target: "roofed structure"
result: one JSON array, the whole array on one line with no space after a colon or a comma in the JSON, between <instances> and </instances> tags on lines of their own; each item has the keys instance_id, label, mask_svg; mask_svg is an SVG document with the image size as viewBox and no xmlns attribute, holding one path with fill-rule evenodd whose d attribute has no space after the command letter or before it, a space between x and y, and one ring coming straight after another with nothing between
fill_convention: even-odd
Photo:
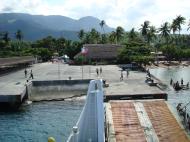
<instances>
[{"instance_id":1,"label":"roofed structure","mask_svg":"<svg viewBox=\"0 0 190 142\"><path fill-rule=\"evenodd\" d=\"M35 58L31 56L26 56L22 57L16 57L4 58L0 58L0 67L9 66L21 64L29 64L34 62L35 60Z\"/></svg>"},{"instance_id":2,"label":"roofed structure","mask_svg":"<svg viewBox=\"0 0 190 142\"><path fill-rule=\"evenodd\" d=\"M84 43L83 48L86 48L88 51L86 55L85 55L87 59L96 60L112 60L116 59L118 52L118 50L122 47L121 45L111 44L85 44ZM82 54L80 53L79 53L74 57L76 58Z\"/></svg>"}]
</instances>

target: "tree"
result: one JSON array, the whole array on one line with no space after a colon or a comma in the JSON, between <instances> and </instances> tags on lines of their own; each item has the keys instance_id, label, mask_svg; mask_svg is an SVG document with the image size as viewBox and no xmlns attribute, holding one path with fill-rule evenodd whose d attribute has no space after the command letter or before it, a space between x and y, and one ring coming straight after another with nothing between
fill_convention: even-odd
<instances>
[{"instance_id":1,"label":"tree","mask_svg":"<svg viewBox=\"0 0 190 142\"><path fill-rule=\"evenodd\" d=\"M105 21L103 20L99 23L101 28L102 29L104 34L101 35L102 43L105 43L106 39L105 41L106 37L105 30L104 29Z\"/></svg>"},{"instance_id":2,"label":"tree","mask_svg":"<svg viewBox=\"0 0 190 142\"><path fill-rule=\"evenodd\" d=\"M135 40L135 39L137 36L135 32L135 30L136 29L132 28L128 35L129 40L133 40L131 41Z\"/></svg>"},{"instance_id":3,"label":"tree","mask_svg":"<svg viewBox=\"0 0 190 142\"><path fill-rule=\"evenodd\" d=\"M183 18L180 14L179 16L177 16L175 20L177 21L175 21L176 23L177 29L179 33L179 37L180 35L180 31L182 30L181 27L182 24L185 24L185 20L186 20L184 16Z\"/></svg>"},{"instance_id":4,"label":"tree","mask_svg":"<svg viewBox=\"0 0 190 142\"><path fill-rule=\"evenodd\" d=\"M145 46L142 46L134 45L132 46L127 46L123 48L120 49L118 54L117 59L119 63L129 63L134 62L134 61L140 65L144 64L145 65L149 63L153 59L150 54L150 49Z\"/></svg>"},{"instance_id":5,"label":"tree","mask_svg":"<svg viewBox=\"0 0 190 142\"><path fill-rule=\"evenodd\" d=\"M177 23L176 19L173 19L171 26L172 27L170 27L174 35L175 35L175 33L178 29Z\"/></svg>"},{"instance_id":6,"label":"tree","mask_svg":"<svg viewBox=\"0 0 190 142\"><path fill-rule=\"evenodd\" d=\"M165 46L162 46L161 49L163 53L166 57L167 61L171 61L172 59L176 57L177 49L175 46L171 45L167 46L169 45Z\"/></svg>"},{"instance_id":7,"label":"tree","mask_svg":"<svg viewBox=\"0 0 190 142\"><path fill-rule=\"evenodd\" d=\"M17 30L17 32L15 34L17 40L21 41L23 37L23 35L21 31L22 30Z\"/></svg>"},{"instance_id":8,"label":"tree","mask_svg":"<svg viewBox=\"0 0 190 142\"><path fill-rule=\"evenodd\" d=\"M103 44L107 43L108 39L106 34L102 34L101 37L101 41L102 39L101 43Z\"/></svg>"},{"instance_id":9,"label":"tree","mask_svg":"<svg viewBox=\"0 0 190 142\"><path fill-rule=\"evenodd\" d=\"M59 52L57 53L62 54L66 46L66 39L62 37L58 39L55 41L55 48L56 52Z\"/></svg>"},{"instance_id":10,"label":"tree","mask_svg":"<svg viewBox=\"0 0 190 142\"><path fill-rule=\"evenodd\" d=\"M92 43L96 43L97 44L100 38L100 36L99 32L97 32L93 27L90 32L90 35Z\"/></svg>"},{"instance_id":11,"label":"tree","mask_svg":"<svg viewBox=\"0 0 190 142\"><path fill-rule=\"evenodd\" d=\"M79 39L82 41L84 39L85 33L83 29L81 29L78 34Z\"/></svg>"},{"instance_id":12,"label":"tree","mask_svg":"<svg viewBox=\"0 0 190 142\"><path fill-rule=\"evenodd\" d=\"M49 49L43 48L38 48L38 54L37 52L38 56L40 56L42 60L42 61L46 61L50 60L53 54L53 53L48 50Z\"/></svg>"},{"instance_id":13,"label":"tree","mask_svg":"<svg viewBox=\"0 0 190 142\"><path fill-rule=\"evenodd\" d=\"M109 36L109 40L111 43L115 43L116 41L116 32L114 31L112 31Z\"/></svg>"},{"instance_id":14,"label":"tree","mask_svg":"<svg viewBox=\"0 0 190 142\"><path fill-rule=\"evenodd\" d=\"M141 25L140 31L142 35L143 36L145 41L147 41L147 36L149 27L149 23L151 22L148 21L144 21L144 24Z\"/></svg>"},{"instance_id":15,"label":"tree","mask_svg":"<svg viewBox=\"0 0 190 142\"><path fill-rule=\"evenodd\" d=\"M159 30L161 33L161 37L165 38L165 40L168 47L168 42L170 35L170 29L169 24L170 23L166 22L162 25L161 24L161 28L159 28Z\"/></svg>"},{"instance_id":16,"label":"tree","mask_svg":"<svg viewBox=\"0 0 190 142\"><path fill-rule=\"evenodd\" d=\"M116 43L118 43L121 39L122 38L124 33L124 29L120 26L119 25L116 29L115 35L116 37Z\"/></svg>"},{"instance_id":17,"label":"tree","mask_svg":"<svg viewBox=\"0 0 190 142\"><path fill-rule=\"evenodd\" d=\"M157 36L156 35L157 30L156 29L154 26L150 26L150 29L148 30L147 37L147 42L149 43L155 40Z\"/></svg>"},{"instance_id":18,"label":"tree","mask_svg":"<svg viewBox=\"0 0 190 142\"><path fill-rule=\"evenodd\" d=\"M56 47L55 43L56 41L56 39L51 36L47 36L47 37L37 41L36 43L37 45L35 46L40 47L42 47L47 48L52 51L54 51Z\"/></svg>"},{"instance_id":19,"label":"tree","mask_svg":"<svg viewBox=\"0 0 190 142\"><path fill-rule=\"evenodd\" d=\"M99 24L100 24L101 30L102 28L104 35L105 33L104 28L105 22L103 19Z\"/></svg>"},{"instance_id":20,"label":"tree","mask_svg":"<svg viewBox=\"0 0 190 142\"><path fill-rule=\"evenodd\" d=\"M9 41L10 41L9 34L8 32L4 32L3 35L2 39L4 40L7 45Z\"/></svg>"},{"instance_id":21,"label":"tree","mask_svg":"<svg viewBox=\"0 0 190 142\"><path fill-rule=\"evenodd\" d=\"M187 31L190 29L190 22L189 20Z\"/></svg>"},{"instance_id":22,"label":"tree","mask_svg":"<svg viewBox=\"0 0 190 142\"><path fill-rule=\"evenodd\" d=\"M88 43L87 44L91 43L91 37L90 33L86 33L84 39L84 43Z\"/></svg>"},{"instance_id":23,"label":"tree","mask_svg":"<svg viewBox=\"0 0 190 142\"><path fill-rule=\"evenodd\" d=\"M177 44L177 40L175 32L177 31L178 27L177 28L177 23L176 19L173 19L173 21L170 28L172 30L174 37L175 42L176 40L176 44Z\"/></svg>"},{"instance_id":24,"label":"tree","mask_svg":"<svg viewBox=\"0 0 190 142\"><path fill-rule=\"evenodd\" d=\"M65 53L68 57L69 56L70 59L74 59L74 56L78 53L80 52L82 46L81 43L75 41L75 42L70 41L72 40L67 40L66 43L66 48L64 50L64 55Z\"/></svg>"}]
</instances>

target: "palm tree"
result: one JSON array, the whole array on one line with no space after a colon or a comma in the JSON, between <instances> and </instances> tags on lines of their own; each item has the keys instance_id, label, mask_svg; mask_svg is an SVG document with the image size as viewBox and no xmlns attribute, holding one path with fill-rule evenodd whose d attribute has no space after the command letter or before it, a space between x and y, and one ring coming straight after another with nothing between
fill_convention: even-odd
<instances>
[{"instance_id":1,"label":"palm tree","mask_svg":"<svg viewBox=\"0 0 190 142\"><path fill-rule=\"evenodd\" d=\"M156 35L157 30L155 30L157 29L153 26L148 27L151 29L148 30L147 37L147 42L149 43L155 40L157 36Z\"/></svg>"},{"instance_id":2,"label":"palm tree","mask_svg":"<svg viewBox=\"0 0 190 142\"><path fill-rule=\"evenodd\" d=\"M170 28L171 28L172 31L174 36L174 39L176 42L177 45L177 40L175 32L178 30L177 22L176 19L173 19L173 21Z\"/></svg>"},{"instance_id":3,"label":"palm tree","mask_svg":"<svg viewBox=\"0 0 190 142\"><path fill-rule=\"evenodd\" d=\"M189 20L187 31L190 29L190 22Z\"/></svg>"},{"instance_id":4,"label":"palm tree","mask_svg":"<svg viewBox=\"0 0 190 142\"><path fill-rule=\"evenodd\" d=\"M101 35L102 43L105 43L105 38L106 36L104 28L105 22L103 19L99 24L101 28L102 29L104 34Z\"/></svg>"},{"instance_id":5,"label":"palm tree","mask_svg":"<svg viewBox=\"0 0 190 142\"><path fill-rule=\"evenodd\" d=\"M116 44L120 41L123 36L124 32L124 29L120 26L119 25L116 29L115 36L116 34Z\"/></svg>"},{"instance_id":6,"label":"palm tree","mask_svg":"<svg viewBox=\"0 0 190 142\"><path fill-rule=\"evenodd\" d=\"M78 34L79 39L82 41L85 35L85 33L83 29L81 29Z\"/></svg>"},{"instance_id":7,"label":"palm tree","mask_svg":"<svg viewBox=\"0 0 190 142\"><path fill-rule=\"evenodd\" d=\"M128 36L130 40L134 40L137 36L135 32L135 30L136 29L132 28L131 31L130 31Z\"/></svg>"},{"instance_id":8,"label":"palm tree","mask_svg":"<svg viewBox=\"0 0 190 142\"><path fill-rule=\"evenodd\" d=\"M91 36L92 43L98 43L99 39L100 39L100 35L99 32L96 31L96 29L92 28L90 32L90 36Z\"/></svg>"},{"instance_id":9,"label":"palm tree","mask_svg":"<svg viewBox=\"0 0 190 142\"><path fill-rule=\"evenodd\" d=\"M165 38L165 40L168 47L168 42L170 35L170 27L168 22L165 22L162 26L161 24L161 28L159 28L159 30L161 33L161 37Z\"/></svg>"},{"instance_id":10,"label":"palm tree","mask_svg":"<svg viewBox=\"0 0 190 142\"><path fill-rule=\"evenodd\" d=\"M144 24L142 24L140 29L141 33L144 38L145 41L147 41L147 36L149 27L149 23L151 22L148 21L144 21Z\"/></svg>"},{"instance_id":11,"label":"palm tree","mask_svg":"<svg viewBox=\"0 0 190 142\"><path fill-rule=\"evenodd\" d=\"M170 28L171 28L172 31L175 36L175 32L179 29L178 28L176 19L173 19L173 21Z\"/></svg>"},{"instance_id":12,"label":"palm tree","mask_svg":"<svg viewBox=\"0 0 190 142\"><path fill-rule=\"evenodd\" d=\"M103 19L99 24L100 24L101 30L102 28L104 35L105 33L104 28L105 22Z\"/></svg>"},{"instance_id":13,"label":"palm tree","mask_svg":"<svg viewBox=\"0 0 190 142\"><path fill-rule=\"evenodd\" d=\"M179 37L180 35L180 31L182 30L181 27L182 24L185 24L185 20L186 20L184 16L183 18L180 14L179 16L177 16L175 20L176 20L176 24L178 32L179 32Z\"/></svg>"},{"instance_id":14,"label":"palm tree","mask_svg":"<svg viewBox=\"0 0 190 142\"><path fill-rule=\"evenodd\" d=\"M23 39L23 35L21 31L22 30L17 30L17 32L15 34L17 40L21 41L22 37Z\"/></svg>"}]
</instances>

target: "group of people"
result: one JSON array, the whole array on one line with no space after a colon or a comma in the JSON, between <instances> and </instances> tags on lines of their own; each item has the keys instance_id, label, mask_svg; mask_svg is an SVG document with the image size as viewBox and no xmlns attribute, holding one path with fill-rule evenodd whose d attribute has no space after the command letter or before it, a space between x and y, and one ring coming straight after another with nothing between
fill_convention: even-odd
<instances>
[{"instance_id":1,"label":"group of people","mask_svg":"<svg viewBox=\"0 0 190 142\"><path fill-rule=\"evenodd\" d=\"M102 68L100 66L100 69L96 68L96 72L97 76L101 75L102 73Z\"/></svg>"},{"instance_id":2,"label":"group of people","mask_svg":"<svg viewBox=\"0 0 190 142\"><path fill-rule=\"evenodd\" d=\"M123 71L121 71L120 81L124 80L123 79ZM127 68L126 70L126 75L127 79L129 75L129 70Z\"/></svg>"},{"instance_id":3,"label":"group of people","mask_svg":"<svg viewBox=\"0 0 190 142\"><path fill-rule=\"evenodd\" d=\"M32 78L30 79L34 79L33 73L31 68L29 79ZM27 78L28 73L27 69L24 70L25 78Z\"/></svg>"},{"instance_id":4,"label":"group of people","mask_svg":"<svg viewBox=\"0 0 190 142\"><path fill-rule=\"evenodd\" d=\"M173 85L174 89L177 88L179 88L185 86L188 88L189 88L189 83L188 81L186 85L184 85L183 77L181 80L181 86L177 80L176 84L175 81L174 83L172 78L170 81L170 85Z\"/></svg>"}]
</instances>

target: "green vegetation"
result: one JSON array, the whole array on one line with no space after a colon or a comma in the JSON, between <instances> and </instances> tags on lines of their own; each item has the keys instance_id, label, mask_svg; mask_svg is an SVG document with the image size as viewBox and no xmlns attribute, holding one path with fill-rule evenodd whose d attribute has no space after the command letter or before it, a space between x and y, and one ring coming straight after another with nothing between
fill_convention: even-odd
<instances>
[{"instance_id":1,"label":"green vegetation","mask_svg":"<svg viewBox=\"0 0 190 142\"><path fill-rule=\"evenodd\" d=\"M182 27L185 23L186 18L180 15L173 19L171 24L168 22L164 22L161 26L157 28L152 25L150 21L145 21L142 25L138 32L133 28L128 32L124 31L124 29L120 26L110 33L105 33L104 29L105 23L104 19L99 24L102 30L101 33L97 31L94 28L87 32L82 29L78 32L79 41L75 41L67 40L63 37L57 38L53 38L52 36L48 36L42 39L38 40L34 42L24 41L24 34L19 28L15 34L14 32L15 37L11 39L10 36L14 33L9 33L6 31L0 33L0 57L21 56L31 55L39 57L44 61L50 60L53 54L57 53L60 55L66 54L72 59L80 51L83 44L107 44L105 43L114 44L118 44L123 45L123 48L119 51L117 61L119 63L126 63L135 62L141 65L143 64L145 65L150 63L154 61L154 58L151 52L155 52L162 51L167 61L175 60L179 61L186 60L190 58L190 35L186 34L181 34ZM81 58L80 58L75 62L80 62ZM188 24L188 31L190 28L190 24ZM178 34L175 33L178 32Z\"/></svg>"},{"instance_id":2,"label":"green vegetation","mask_svg":"<svg viewBox=\"0 0 190 142\"><path fill-rule=\"evenodd\" d=\"M121 63L128 63L135 62L140 65L145 65L149 64L150 61L153 61L153 57L150 54L150 48L147 47L145 43L141 43L141 44L133 42L132 42L128 44L123 48L121 49L118 55L118 62Z\"/></svg>"}]
</instances>

